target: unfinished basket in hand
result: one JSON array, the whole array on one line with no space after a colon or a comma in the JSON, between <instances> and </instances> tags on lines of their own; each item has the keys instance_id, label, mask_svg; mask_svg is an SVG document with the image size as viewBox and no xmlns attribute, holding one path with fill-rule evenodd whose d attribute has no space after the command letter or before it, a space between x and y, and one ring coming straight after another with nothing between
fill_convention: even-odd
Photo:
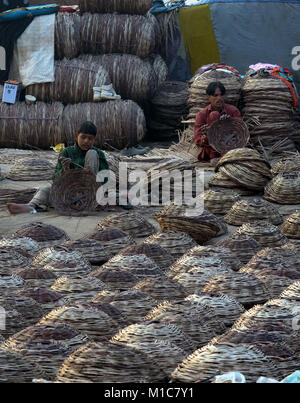
<instances>
[{"instance_id":1,"label":"unfinished basket in hand","mask_svg":"<svg viewBox=\"0 0 300 403\"><path fill-rule=\"evenodd\" d=\"M96 181L96 178L94 174L84 169L70 169L65 171L55 179L51 187L50 198L51 205L56 209L56 211L63 215L72 216L83 216L96 209L97 205L96 195L99 185Z\"/></svg>"},{"instance_id":2,"label":"unfinished basket in hand","mask_svg":"<svg viewBox=\"0 0 300 403\"><path fill-rule=\"evenodd\" d=\"M230 118L221 120L220 119L212 123L207 132L207 138L210 145L219 153L223 154L233 149L242 148L246 146L249 140L249 132L246 123L239 119L234 118Z\"/></svg>"}]
</instances>

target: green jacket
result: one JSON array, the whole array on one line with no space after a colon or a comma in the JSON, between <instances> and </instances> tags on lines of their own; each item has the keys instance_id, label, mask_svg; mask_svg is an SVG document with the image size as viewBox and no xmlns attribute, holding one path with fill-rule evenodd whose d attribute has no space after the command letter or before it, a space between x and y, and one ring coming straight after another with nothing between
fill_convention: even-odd
<instances>
[{"instance_id":1,"label":"green jacket","mask_svg":"<svg viewBox=\"0 0 300 403\"><path fill-rule=\"evenodd\" d=\"M72 146L66 148L59 154L59 158L60 157L70 158L74 163L84 167L86 151L81 150L77 143L75 142L76 143ZM109 167L104 154L103 151L98 148L94 147L91 148L96 151L98 151L97 152L99 156L99 171L109 169ZM62 173L62 165L58 158L58 160L53 178L54 179L59 175ZM70 169L78 169L78 166L75 165L71 163L70 165Z\"/></svg>"}]
</instances>

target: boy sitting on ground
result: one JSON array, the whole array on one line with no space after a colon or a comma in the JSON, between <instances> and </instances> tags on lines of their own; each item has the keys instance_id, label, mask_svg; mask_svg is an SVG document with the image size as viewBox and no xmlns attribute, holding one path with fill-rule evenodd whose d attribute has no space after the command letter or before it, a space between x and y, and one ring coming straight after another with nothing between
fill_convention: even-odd
<instances>
[{"instance_id":1,"label":"boy sitting on ground","mask_svg":"<svg viewBox=\"0 0 300 403\"><path fill-rule=\"evenodd\" d=\"M96 176L99 171L109 169L104 153L98 148L94 147L97 132L97 128L92 122L86 121L79 126L75 134L75 138L76 140L74 145L65 149L60 153L53 179L54 179L66 169L78 169L78 165L90 171ZM11 214L17 214L29 212L36 210L44 211L48 209L49 205L49 199L51 188L51 184L50 184L40 188L28 204L7 203L7 208Z\"/></svg>"}]
</instances>

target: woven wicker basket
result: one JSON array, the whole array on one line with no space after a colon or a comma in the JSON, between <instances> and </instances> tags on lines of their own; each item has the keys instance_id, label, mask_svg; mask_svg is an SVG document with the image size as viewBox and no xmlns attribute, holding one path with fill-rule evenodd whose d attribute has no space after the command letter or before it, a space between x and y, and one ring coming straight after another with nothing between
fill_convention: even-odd
<instances>
[{"instance_id":1,"label":"woven wicker basket","mask_svg":"<svg viewBox=\"0 0 300 403\"><path fill-rule=\"evenodd\" d=\"M21 289L26 286L26 284L24 280L20 277L16 275L9 275L7 276L1 276L0 279L0 296L4 296L8 293L16 291Z\"/></svg>"},{"instance_id":2,"label":"woven wicker basket","mask_svg":"<svg viewBox=\"0 0 300 403\"><path fill-rule=\"evenodd\" d=\"M71 169L65 171L55 179L51 187L50 198L50 202L57 212L63 215L72 216L82 216L87 215L97 207L96 194L99 185L96 181L96 178L94 174L84 169Z\"/></svg>"},{"instance_id":3,"label":"woven wicker basket","mask_svg":"<svg viewBox=\"0 0 300 403\"><path fill-rule=\"evenodd\" d=\"M122 329L114 336L114 340L130 339L132 342L141 341L144 339L151 341L160 340L169 342L176 346L188 354L195 350L196 346L193 340L189 337L177 327L173 325L163 323L159 321L144 321L142 322L133 324L126 327Z\"/></svg>"},{"instance_id":4,"label":"woven wicker basket","mask_svg":"<svg viewBox=\"0 0 300 403\"><path fill-rule=\"evenodd\" d=\"M272 247L281 246L288 241L284 234L281 233L277 227L273 225L266 221L261 221L257 222L243 224L233 235L245 235L254 239L259 242L262 247Z\"/></svg>"},{"instance_id":5,"label":"woven wicker basket","mask_svg":"<svg viewBox=\"0 0 300 403\"><path fill-rule=\"evenodd\" d=\"M23 343L30 342L36 340L56 342L66 346L68 348L73 351L90 341L88 337L84 334L73 328L64 324L53 324L49 325L34 325L30 326L15 334L7 342Z\"/></svg>"},{"instance_id":6,"label":"woven wicker basket","mask_svg":"<svg viewBox=\"0 0 300 403\"><path fill-rule=\"evenodd\" d=\"M53 291L48 289L42 288L31 288L27 287L16 291L16 294L30 298L39 303L45 312L49 312L53 309L57 308L66 304L66 300L64 299L62 294Z\"/></svg>"},{"instance_id":7,"label":"woven wicker basket","mask_svg":"<svg viewBox=\"0 0 300 403\"><path fill-rule=\"evenodd\" d=\"M209 307L214 313L215 317L219 319L225 326L230 327L239 317L245 310L245 309L238 301L233 298L226 295L217 295L211 294L199 293L198 295L194 294L189 295L186 300L194 304L197 304Z\"/></svg>"},{"instance_id":8,"label":"woven wicker basket","mask_svg":"<svg viewBox=\"0 0 300 403\"><path fill-rule=\"evenodd\" d=\"M2 309L5 309L5 328L4 330L1 326L0 333L0 343L6 339L4 338L8 338L16 333L21 330L24 326L25 320L21 313L6 304L4 306L1 304ZM2 315L1 313L1 321L3 320Z\"/></svg>"},{"instance_id":9,"label":"woven wicker basket","mask_svg":"<svg viewBox=\"0 0 300 403\"><path fill-rule=\"evenodd\" d=\"M169 252L172 257L176 259L180 257L189 250L198 244L187 234L183 232L171 231L165 231L163 232L158 232L144 240L145 243L154 244L158 244Z\"/></svg>"},{"instance_id":10,"label":"woven wicker basket","mask_svg":"<svg viewBox=\"0 0 300 403\"><path fill-rule=\"evenodd\" d=\"M269 298L269 294L267 289L264 283L256 277L252 275L240 273L227 273L215 277L211 280L203 287L202 292L207 293L218 294L222 294L227 295L235 299L239 302L246 308L248 308L256 304L262 303L266 302Z\"/></svg>"},{"instance_id":11,"label":"woven wicker basket","mask_svg":"<svg viewBox=\"0 0 300 403\"><path fill-rule=\"evenodd\" d=\"M281 232L285 234L288 238L300 239L300 214L297 210L296 212L290 215L284 222L280 228Z\"/></svg>"},{"instance_id":12,"label":"woven wicker basket","mask_svg":"<svg viewBox=\"0 0 300 403\"><path fill-rule=\"evenodd\" d=\"M126 247L130 245L135 244L135 240L125 232L117 228L108 228L101 230L97 230L91 234L85 236L83 239L94 239L100 242L109 256L113 256L117 254L121 250Z\"/></svg>"},{"instance_id":13,"label":"woven wicker basket","mask_svg":"<svg viewBox=\"0 0 300 403\"><path fill-rule=\"evenodd\" d=\"M23 226L13 233L14 236L21 237L27 237L31 238L35 241L42 247L46 247L56 245L61 243L69 239L66 233L62 230L52 225L41 223L43 222L32 222L34 223L27 224Z\"/></svg>"},{"instance_id":14,"label":"woven wicker basket","mask_svg":"<svg viewBox=\"0 0 300 403\"><path fill-rule=\"evenodd\" d=\"M144 242L138 245L132 245L125 248L119 253L122 255L129 256L142 254L147 256L155 262L162 271L166 270L173 263L174 259L170 253L165 249L159 245L154 243L152 244Z\"/></svg>"},{"instance_id":15,"label":"woven wicker basket","mask_svg":"<svg viewBox=\"0 0 300 403\"><path fill-rule=\"evenodd\" d=\"M3 246L4 247L0 247L0 276L10 276L15 269L18 268L28 268L29 266L29 260L25 257L17 252L15 252L12 248L8 248Z\"/></svg>"},{"instance_id":16,"label":"woven wicker basket","mask_svg":"<svg viewBox=\"0 0 300 403\"><path fill-rule=\"evenodd\" d=\"M55 169L55 165L51 162L47 160L43 159L35 158L26 158L18 161L14 165L7 174L7 178L12 180L19 181L32 181L51 180L53 176Z\"/></svg>"},{"instance_id":17,"label":"woven wicker basket","mask_svg":"<svg viewBox=\"0 0 300 403\"><path fill-rule=\"evenodd\" d=\"M186 254L181 258L176 261L165 274L172 278L178 274L193 274L197 277L202 274L204 282L212 276L226 272L231 272L231 268L229 264L221 259L221 257L215 254L211 254L207 253L209 254L205 256L192 255Z\"/></svg>"},{"instance_id":18,"label":"woven wicker basket","mask_svg":"<svg viewBox=\"0 0 300 403\"><path fill-rule=\"evenodd\" d=\"M247 264L252 257L261 249L261 246L256 240L245 235L233 235L217 244L218 246L230 249L233 255L237 257L243 264Z\"/></svg>"},{"instance_id":19,"label":"woven wicker basket","mask_svg":"<svg viewBox=\"0 0 300 403\"><path fill-rule=\"evenodd\" d=\"M177 346L167 341L161 340L153 340L153 337L142 337L138 340L132 341L132 338L125 333L120 333L113 337L111 341L121 343L127 346L133 347L151 357L156 364L158 368L162 370L167 378L168 380L171 374L180 362L185 358L187 354L181 349Z\"/></svg>"},{"instance_id":20,"label":"woven wicker basket","mask_svg":"<svg viewBox=\"0 0 300 403\"><path fill-rule=\"evenodd\" d=\"M102 291L98 295L91 300L93 302L108 303L115 307L123 314L127 317L128 321L133 323L141 321L143 317L149 313L157 304L157 301L152 298L148 295L146 293L135 290L130 290L126 291Z\"/></svg>"},{"instance_id":21,"label":"woven wicker basket","mask_svg":"<svg viewBox=\"0 0 300 403\"><path fill-rule=\"evenodd\" d=\"M116 267L101 267L89 273L88 277L94 277L100 280L113 290L128 290L132 288L140 279L129 270L120 269Z\"/></svg>"},{"instance_id":22,"label":"woven wicker basket","mask_svg":"<svg viewBox=\"0 0 300 403\"><path fill-rule=\"evenodd\" d=\"M145 237L149 236L155 232L155 229L152 224L151 224L144 219L144 217L138 214L134 213L125 212L125 213L114 214L107 217L98 224L97 227L98 229L113 228L118 228L126 232L130 235L134 237Z\"/></svg>"},{"instance_id":23,"label":"woven wicker basket","mask_svg":"<svg viewBox=\"0 0 300 403\"><path fill-rule=\"evenodd\" d=\"M32 239L28 237L19 237L15 236L17 237L4 237L0 239L0 247L3 248L1 247L13 248L15 251L28 258L32 258L35 255L40 251L41 247L37 242Z\"/></svg>"},{"instance_id":24,"label":"woven wicker basket","mask_svg":"<svg viewBox=\"0 0 300 403\"><path fill-rule=\"evenodd\" d=\"M1 372L0 379L1 383L31 383L34 378L41 378L44 374L41 368L35 363L26 359L22 356L16 353L8 351L2 348L0 350L0 360Z\"/></svg>"},{"instance_id":25,"label":"woven wicker basket","mask_svg":"<svg viewBox=\"0 0 300 403\"><path fill-rule=\"evenodd\" d=\"M66 359L59 371L57 378L57 382L79 383L94 382L107 383L130 382L138 383L149 382L158 382L163 380L164 374L156 367L155 362L151 359L149 355L143 353L135 348L123 344L108 342L96 343L88 343L77 350Z\"/></svg>"},{"instance_id":26,"label":"woven wicker basket","mask_svg":"<svg viewBox=\"0 0 300 403\"><path fill-rule=\"evenodd\" d=\"M283 219L280 213L269 203L261 199L255 199L250 201L246 200L241 200L235 203L224 219L227 224L239 226L244 224L261 220L265 220L270 222L271 224L278 225L282 223Z\"/></svg>"},{"instance_id":27,"label":"woven wicker basket","mask_svg":"<svg viewBox=\"0 0 300 403\"><path fill-rule=\"evenodd\" d=\"M53 271L43 269L33 268L29 268L25 269L19 269L14 271L14 274L24 279L25 280L26 286L33 288L37 287L38 288L49 288L53 285L57 278L57 277L53 272Z\"/></svg>"},{"instance_id":28,"label":"woven wicker basket","mask_svg":"<svg viewBox=\"0 0 300 403\"><path fill-rule=\"evenodd\" d=\"M71 250L64 246L55 246L44 249L32 259L32 265L36 267L41 268L48 269L54 272L57 276L68 275L70 276L75 275L86 275L92 271L92 267L88 260L82 256L79 252Z\"/></svg>"},{"instance_id":29,"label":"woven wicker basket","mask_svg":"<svg viewBox=\"0 0 300 403\"><path fill-rule=\"evenodd\" d=\"M221 222L222 221L212 214L205 211L200 215L190 217L185 214L184 209L178 206L171 205L165 207L160 213L157 218L161 228L164 231L179 231L184 232L191 236L196 242L200 244L205 242L216 236L223 234L227 232L227 228L225 224Z\"/></svg>"},{"instance_id":30,"label":"woven wicker basket","mask_svg":"<svg viewBox=\"0 0 300 403\"><path fill-rule=\"evenodd\" d=\"M246 123L239 119L233 118L227 118L229 119L219 120L215 121L209 128L207 132L207 136L209 144L218 152L223 154L233 149L242 148L246 146L249 140L249 132Z\"/></svg>"},{"instance_id":31,"label":"woven wicker basket","mask_svg":"<svg viewBox=\"0 0 300 403\"><path fill-rule=\"evenodd\" d=\"M86 334L92 340L99 342L108 340L119 330L120 326L114 318L104 311L98 308L93 304L76 304L69 306L63 306L55 310L53 310L40 320L39 324L43 325L54 324L66 324Z\"/></svg>"},{"instance_id":32,"label":"woven wicker basket","mask_svg":"<svg viewBox=\"0 0 300 403\"><path fill-rule=\"evenodd\" d=\"M273 176L275 176L281 173L289 172L300 171L300 160L299 156L296 155L295 157L282 158L273 166L271 171Z\"/></svg>"},{"instance_id":33,"label":"woven wicker basket","mask_svg":"<svg viewBox=\"0 0 300 403\"><path fill-rule=\"evenodd\" d=\"M299 190L300 180L300 172L292 172L288 173L286 172L277 175L269 182L265 188L264 194L264 198L269 201L281 204L300 204L300 194Z\"/></svg>"},{"instance_id":34,"label":"woven wicker basket","mask_svg":"<svg viewBox=\"0 0 300 403\"><path fill-rule=\"evenodd\" d=\"M162 276L163 272L159 268L152 260L145 255L135 255L129 256L117 255L111 259L100 268L103 269L119 269L131 272L135 276L140 279L149 278L156 278Z\"/></svg>"},{"instance_id":35,"label":"woven wicker basket","mask_svg":"<svg viewBox=\"0 0 300 403\"><path fill-rule=\"evenodd\" d=\"M103 290L109 290L109 287L105 286L107 285L94 277L89 277L75 276L71 278L66 276L63 277L59 277L56 282L52 285L51 290L52 290L63 295L66 302L69 305L76 303L84 302L94 297Z\"/></svg>"},{"instance_id":36,"label":"woven wicker basket","mask_svg":"<svg viewBox=\"0 0 300 403\"><path fill-rule=\"evenodd\" d=\"M230 344L220 344L218 345L208 345L196 351L185 359L176 369L172 375L172 382L185 382L204 381L208 378L217 374L222 374L231 371L237 371L243 373L248 382L256 382L257 378L263 374L267 373L269 377L276 378L276 365L259 350L253 346L245 344L234 345Z\"/></svg>"},{"instance_id":37,"label":"woven wicker basket","mask_svg":"<svg viewBox=\"0 0 300 403\"><path fill-rule=\"evenodd\" d=\"M225 331L224 325L219 321L214 318L213 311L206 307L199 305L194 305L188 301L168 302L165 301L153 309L145 318L146 321L151 320L158 321L162 323L175 325L191 338L196 343L198 347L202 346L209 342L215 335Z\"/></svg>"},{"instance_id":38,"label":"woven wicker basket","mask_svg":"<svg viewBox=\"0 0 300 403\"><path fill-rule=\"evenodd\" d=\"M145 279L136 284L132 289L145 293L155 300L165 300L166 298L169 300L181 300L187 295L183 287L166 276L162 276L154 279Z\"/></svg>"},{"instance_id":39,"label":"woven wicker basket","mask_svg":"<svg viewBox=\"0 0 300 403\"><path fill-rule=\"evenodd\" d=\"M213 190L209 189L204 192L203 195L197 197L197 199L203 201L205 209L214 214L226 214L230 209L234 203L240 200L240 196L236 193L231 191L225 191L221 189L217 189Z\"/></svg>"},{"instance_id":40,"label":"woven wicker basket","mask_svg":"<svg viewBox=\"0 0 300 403\"><path fill-rule=\"evenodd\" d=\"M191 249L184 256L193 256L201 258L210 256L220 258L222 262L226 264L229 268L237 272L242 265L240 260L235 256L229 248L209 245L205 246L198 246Z\"/></svg>"},{"instance_id":41,"label":"woven wicker basket","mask_svg":"<svg viewBox=\"0 0 300 403\"><path fill-rule=\"evenodd\" d=\"M46 340L42 340L40 339L21 342L13 338L6 341L1 347L5 350L19 354L24 358L39 365L44 373L46 379L55 380L58 370L66 358L71 354L72 350L66 346L57 342Z\"/></svg>"},{"instance_id":42,"label":"woven wicker basket","mask_svg":"<svg viewBox=\"0 0 300 403\"><path fill-rule=\"evenodd\" d=\"M300 301L300 281L296 281L283 291L281 295L280 294L280 298L285 299L291 301Z\"/></svg>"},{"instance_id":43,"label":"woven wicker basket","mask_svg":"<svg viewBox=\"0 0 300 403\"><path fill-rule=\"evenodd\" d=\"M277 276L285 277L295 281L300 277L300 269L299 254L293 250L288 248L279 247L275 248L266 248L257 253L240 271L243 272L251 269L252 273L259 274L266 270L267 270L266 274L271 274Z\"/></svg>"},{"instance_id":44,"label":"woven wicker basket","mask_svg":"<svg viewBox=\"0 0 300 403\"><path fill-rule=\"evenodd\" d=\"M110 256L108 256L107 252L100 242L96 240L92 239L81 239L73 241L67 241L60 246L64 246L67 248L78 252L88 260L90 264L95 265L100 265L104 263L109 260Z\"/></svg>"}]
</instances>

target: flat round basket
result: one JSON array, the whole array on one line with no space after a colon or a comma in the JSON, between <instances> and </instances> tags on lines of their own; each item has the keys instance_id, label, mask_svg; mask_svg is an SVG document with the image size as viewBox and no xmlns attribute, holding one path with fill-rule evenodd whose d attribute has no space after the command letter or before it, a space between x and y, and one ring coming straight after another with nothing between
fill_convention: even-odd
<instances>
[{"instance_id":1,"label":"flat round basket","mask_svg":"<svg viewBox=\"0 0 300 403\"><path fill-rule=\"evenodd\" d=\"M52 205L60 214L70 216L81 216L88 215L89 212L94 211L97 206L96 193L100 183L96 183L96 178L94 174L86 170L80 169L71 169L65 171L55 179L52 185L50 195L50 201Z\"/></svg>"},{"instance_id":2,"label":"flat round basket","mask_svg":"<svg viewBox=\"0 0 300 403\"><path fill-rule=\"evenodd\" d=\"M198 245L188 234L183 232L173 231L164 231L162 232L158 232L144 240L145 243L154 244L152 243L158 244L165 249L171 254L175 260L180 257L190 249Z\"/></svg>"},{"instance_id":3,"label":"flat round basket","mask_svg":"<svg viewBox=\"0 0 300 403\"><path fill-rule=\"evenodd\" d=\"M43 222L32 222L21 227L13 233L14 236L21 237L27 237L31 238L35 241L42 247L46 247L56 245L70 239L69 238L66 233L62 230L52 225L41 223Z\"/></svg>"},{"instance_id":4,"label":"flat round basket","mask_svg":"<svg viewBox=\"0 0 300 403\"><path fill-rule=\"evenodd\" d=\"M5 349L1 348L0 351L0 357L1 383L31 383L34 378L40 378L43 376L43 372L41 368L35 363L25 358L19 354L9 351Z\"/></svg>"},{"instance_id":5,"label":"flat round basket","mask_svg":"<svg viewBox=\"0 0 300 403\"><path fill-rule=\"evenodd\" d=\"M268 374L269 377L276 378L276 367L274 363L263 354L260 350L253 346L245 344L234 345L230 344L221 344L217 345L208 345L196 351L185 359L176 369L172 375L172 382L188 382L203 381L217 374L221 374L232 371L236 371L240 372L246 377L247 381L255 383L258 378L263 374Z\"/></svg>"},{"instance_id":6,"label":"flat round basket","mask_svg":"<svg viewBox=\"0 0 300 403\"><path fill-rule=\"evenodd\" d=\"M123 314L127 317L129 321L133 323L141 321L143 317L149 313L157 304L157 301L152 298L148 295L146 293L135 290L130 290L126 291L102 291L95 297L91 301L93 302L108 303L115 307Z\"/></svg>"},{"instance_id":7,"label":"flat round basket","mask_svg":"<svg viewBox=\"0 0 300 403\"><path fill-rule=\"evenodd\" d=\"M249 132L246 123L241 120L232 117L227 119L222 120L220 119L212 123L207 132L207 136L209 144L219 153L223 154L233 149L242 148L246 146L249 140Z\"/></svg>"},{"instance_id":8,"label":"flat round basket","mask_svg":"<svg viewBox=\"0 0 300 403\"><path fill-rule=\"evenodd\" d=\"M60 369L56 381L66 383L83 383L87 382L98 383L125 383L129 382L138 383L163 381L165 375L156 365L150 356L130 346L120 343L106 342L98 343L88 343L77 350L68 357Z\"/></svg>"},{"instance_id":9,"label":"flat round basket","mask_svg":"<svg viewBox=\"0 0 300 403\"><path fill-rule=\"evenodd\" d=\"M230 327L240 316L244 311L245 313L245 308L235 299L226 295L218 294L218 295L204 293L200 293L196 294L192 294L184 299L194 304L197 304L209 307L213 311L216 318L223 322L225 326Z\"/></svg>"}]
</instances>

